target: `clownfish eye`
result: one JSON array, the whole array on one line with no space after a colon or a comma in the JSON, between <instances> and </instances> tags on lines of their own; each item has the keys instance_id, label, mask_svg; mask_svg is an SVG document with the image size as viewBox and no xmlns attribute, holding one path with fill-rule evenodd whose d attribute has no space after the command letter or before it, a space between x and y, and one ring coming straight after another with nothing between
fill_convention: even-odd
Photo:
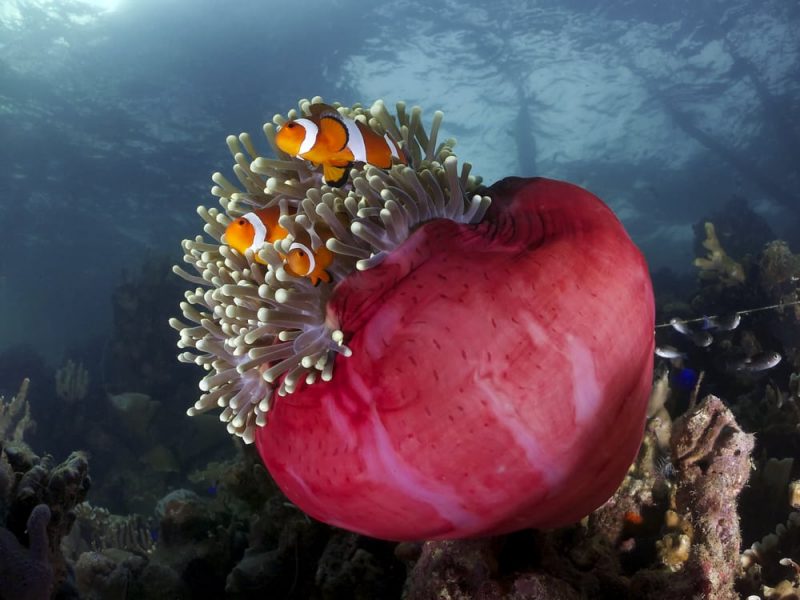
<instances>
[{"instance_id":1,"label":"clownfish eye","mask_svg":"<svg viewBox=\"0 0 800 600\"><path fill-rule=\"evenodd\" d=\"M287 124L286 127L290 129L295 127L295 123L291 122Z\"/></svg>"},{"instance_id":2,"label":"clownfish eye","mask_svg":"<svg viewBox=\"0 0 800 600\"><path fill-rule=\"evenodd\" d=\"M305 252L302 250L298 249L297 251L299 255L299 256L303 257L305 256Z\"/></svg>"},{"instance_id":3,"label":"clownfish eye","mask_svg":"<svg viewBox=\"0 0 800 600\"><path fill-rule=\"evenodd\" d=\"M244 226L246 221L244 218L240 218L237 223L241 226Z\"/></svg>"}]
</instances>

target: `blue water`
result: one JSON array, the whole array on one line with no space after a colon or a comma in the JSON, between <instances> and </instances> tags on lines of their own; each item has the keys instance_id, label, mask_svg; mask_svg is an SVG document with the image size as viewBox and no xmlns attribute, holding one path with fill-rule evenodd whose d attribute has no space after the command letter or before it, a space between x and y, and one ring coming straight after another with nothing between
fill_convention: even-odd
<instances>
[{"instance_id":1,"label":"blue water","mask_svg":"<svg viewBox=\"0 0 800 600\"><path fill-rule=\"evenodd\" d=\"M110 293L126 271L136 271L146 255L170 254L178 262L180 240L197 232L196 204L216 204L208 192L211 172L230 168L224 136L246 130L258 135L263 122L314 95L344 103L403 100L445 113L444 135L458 137L457 151L488 183L507 175L539 175L567 179L590 188L613 206L654 267L691 270L693 225L735 195L741 196L785 238L797 241L800 87L800 4L786 1L678 2L566 2L424 3L210 1L96 0L92 2L5 1L0 6L0 190L0 219L4 240L0 261L0 349L26 342L57 364L75 343L107 335L111 318Z\"/></svg>"}]
</instances>

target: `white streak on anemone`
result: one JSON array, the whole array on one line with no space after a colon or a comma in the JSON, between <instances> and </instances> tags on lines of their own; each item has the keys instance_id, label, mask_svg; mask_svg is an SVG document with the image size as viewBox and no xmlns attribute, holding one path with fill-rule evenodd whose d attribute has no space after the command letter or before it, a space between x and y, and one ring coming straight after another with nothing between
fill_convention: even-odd
<instances>
[{"instance_id":1,"label":"white streak on anemone","mask_svg":"<svg viewBox=\"0 0 800 600\"><path fill-rule=\"evenodd\" d=\"M234 183L219 172L213 174L211 194L218 197L222 209L198 207L209 240L200 236L183 242L184 260L192 269L175 266L172 270L193 286L180 304L184 320L170 319L170 325L180 333L178 360L199 364L207 373L200 383L201 397L187 412L190 416L218 408L229 432L252 443L256 428L265 425L271 405L284 395L292 393L299 384L332 379L336 355L351 355L337 324L326 321L326 305L336 283L356 269L368 269L377 265L422 223L441 217L464 223L478 223L483 217L491 199L476 193L481 179L470 175L470 164L464 163L459 171L451 139L436 144L443 113L436 111L429 133L422 125L422 110L414 106L409 113L403 103L396 104L397 116L392 116L381 100L369 108L336 106L340 114L365 121L376 131L400 141L411 165L396 164L387 170L356 163L345 186L334 189L323 182L321 170L306 161L283 154L274 143L276 128L290 119L310 116L310 104L321 102L321 98L300 101L299 108L264 125L263 133L276 158L261 157L248 133L226 138L233 160ZM228 222L253 210L273 206L281 207L280 224L290 233L285 239L260 247L257 261L249 249L244 256L220 242ZM316 251L323 243L335 256L327 270L332 281L313 286L308 278L294 276L284 268L282 256L299 237Z\"/></svg>"}]
</instances>

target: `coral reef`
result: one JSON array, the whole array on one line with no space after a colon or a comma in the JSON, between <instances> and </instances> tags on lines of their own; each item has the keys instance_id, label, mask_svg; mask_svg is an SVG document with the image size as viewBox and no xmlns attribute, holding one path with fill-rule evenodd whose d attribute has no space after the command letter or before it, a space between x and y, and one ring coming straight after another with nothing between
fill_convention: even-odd
<instances>
[{"instance_id":1,"label":"coral reef","mask_svg":"<svg viewBox=\"0 0 800 600\"><path fill-rule=\"evenodd\" d=\"M663 598L688 597L698 593L708 598L733 599L737 597L734 587L741 538L736 503L729 500L738 497L750 474L750 456L753 446L753 436L742 431L730 411L719 398L710 395L697 407L675 421L671 447L675 462L676 486L674 498L676 520L685 520L690 526L671 545L671 553L680 555L670 559L669 565L682 564L684 572L682 585L668 584Z\"/></svg>"},{"instance_id":2,"label":"coral reef","mask_svg":"<svg viewBox=\"0 0 800 600\"><path fill-rule=\"evenodd\" d=\"M662 373L660 391L655 396L645 442L623 485L609 502L579 525L549 532L525 531L502 537L460 541L392 544L344 532L307 519L271 485L251 446L243 448L235 460L212 464L192 477L199 486L212 485L213 495L203 497L189 490L172 491L159 502L154 523L111 515L106 511L83 504L73 508L77 524L63 546L75 567L75 584L83 599L114 599L218 597L245 598L271 594L282 598L413 599L440 597L459 599L513 598L518 600L590 598L653 599L682 597L735 598L732 588L740 563L736 496L749 472L752 437L742 432L721 400L709 396L674 421L664 409L671 405L671 395ZM754 556L739 589L762 593L792 585L791 560L798 554L793 516L783 527L744 556ZM663 430L666 420L672 432L666 450L674 458L667 470L664 465ZM787 483L785 467L774 477Z\"/></svg>"},{"instance_id":3,"label":"coral reef","mask_svg":"<svg viewBox=\"0 0 800 600\"><path fill-rule=\"evenodd\" d=\"M109 514L106 510L84 504L76 507L76 525L63 547L75 567L76 588L83 599L113 600L176 599L205 597L222 598L280 597L288 600L310 598L351 599L400 598L406 568L393 554L394 545L342 532L309 519L286 500L269 480L252 447L242 447L234 460L215 462L191 477L201 487L212 481L211 494L201 495L189 489L177 489L164 496L157 504L152 521Z\"/></svg>"},{"instance_id":4,"label":"coral reef","mask_svg":"<svg viewBox=\"0 0 800 600\"><path fill-rule=\"evenodd\" d=\"M41 458L34 454L22 439L2 443L0 450L0 468L4 474L0 477L5 487L2 496L2 511L4 528L0 528L0 559L0 570L4 584L9 586L1 596L5 598L48 598L51 588L55 594L67 585L68 568L60 543L70 530L75 517L73 509L84 500L90 486L88 463L84 454L76 451L60 464L52 466L50 456ZM23 587L14 588L17 584Z\"/></svg>"},{"instance_id":5,"label":"coral reef","mask_svg":"<svg viewBox=\"0 0 800 600\"><path fill-rule=\"evenodd\" d=\"M668 371L662 370L656 380L644 443L623 484L610 501L578 525L554 531L522 531L512 535L478 540L393 544L341 531L308 519L271 484L252 446L241 446L235 459L212 463L192 476L196 491L176 490L161 498L152 520L114 515L85 503L72 506L66 518L63 508L84 495L76 485L64 486L65 493L41 493L33 502L49 497L62 507L60 520L76 523L62 545L66 560L74 565L76 591L85 600L216 597L243 598L272 595L283 598L414 599L445 597L461 600L503 598L522 600L587 598L658 599L692 597L726 599L749 593L764 598L791 593L797 585L792 562L799 559L797 515L790 515L776 530L740 556L737 496L750 471L752 436L742 432L729 409L713 395L696 402L681 416L672 418L681 389L672 388ZM793 471L790 461L773 461L765 469L765 484L753 483L761 500L782 487L781 497L788 507ZM24 537L13 547L28 571L48 565L32 566L28 543ZM80 471L81 458L75 457L49 475L65 482L64 473ZM49 488L48 478L32 473L23 488L36 481ZM54 577L54 589L71 585ZM19 466L22 459L13 452L8 460Z\"/></svg>"},{"instance_id":6,"label":"coral reef","mask_svg":"<svg viewBox=\"0 0 800 600\"><path fill-rule=\"evenodd\" d=\"M747 273L746 285L731 286L722 273L702 278L698 288L688 302L682 329L689 329L689 336L666 324L658 331L659 342L675 344L684 355L661 365L670 372L671 395L665 404L671 414L677 414L692 403L689 389L680 383L686 372L702 376L695 386L721 397L742 428L756 434L751 461L752 473L738 500L741 545L748 548L741 557L742 569L712 573L718 582L735 580L736 593L749 598L791 597L797 584L797 573L792 565L800 559L797 546L793 544L791 532L795 527L793 484L800 475L796 458L800 453L800 406L797 391L800 335L798 283L800 279L800 261L784 241L764 239L764 227L749 228L749 219L720 214L715 217L726 223L725 249L739 248L731 258ZM705 331L709 337L706 347L697 347L690 338L696 331ZM718 507L704 507L698 498L688 498L685 503L712 512ZM720 321L712 315L721 315L732 327L715 327ZM692 561L691 553L683 568ZM786 545L777 544L785 537Z\"/></svg>"},{"instance_id":7,"label":"coral reef","mask_svg":"<svg viewBox=\"0 0 800 600\"><path fill-rule=\"evenodd\" d=\"M158 258L147 261L141 272L126 276L115 296L115 333L104 358L108 368L86 381L77 356L54 376L43 369L35 391L56 389L57 406L70 403L71 425L83 437L64 431L61 411L33 402L27 379L9 401L0 398L0 598L43 599L55 596L102 600L212 597L347 598L556 599L800 598L800 351L800 256L763 229L741 233L753 223L740 209L727 208L699 226L697 247L705 243L697 288L675 295L661 314L685 317L698 332L711 314L740 313L742 325L730 331L709 329L714 343L703 348L669 326L659 329L659 338L677 346L685 356L660 362L653 388L645 439L623 483L609 501L577 525L550 531L526 531L488 539L394 544L342 531L309 519L276 490L253 449L214 436L217 419L197 417L174 426L181 414L176 400L194 393L193 374L169 367L168 327L159 327L171 310L174 284ZM284 190L285 181L249 171L239 158L251 154L247 136L231 141L243 192L217 175L218 193L230 205L230 216L249 209L256 193L248 188L258 176L275 194L293 198L306 190ZM140 510L142 514L119 514L85 502L90 484L86 454L75 453L62 463L34 454L26 443L34 433L34 415L49 453L85 444L102 468L102 482L90 491L116 503L115 512ZM769 351L779 352L782 362L766 371L736 371L733 364ZM208 302L205 293L192 298L214 306L235 305L246 297L225 280ZM0 367L19 381L17 363L2 356ZM209 210L210 230L218 232L227 217ZM263 170L289 168L285 162L262 159ZM195 240L193 257L198 265L207 249ZM238 267L233 254L223 260ZM381 177L367 169L363 177ZM668 293L679 284L670 279ZM195 469L186 482L183 473Z\"/></svg>"}]
</instances>

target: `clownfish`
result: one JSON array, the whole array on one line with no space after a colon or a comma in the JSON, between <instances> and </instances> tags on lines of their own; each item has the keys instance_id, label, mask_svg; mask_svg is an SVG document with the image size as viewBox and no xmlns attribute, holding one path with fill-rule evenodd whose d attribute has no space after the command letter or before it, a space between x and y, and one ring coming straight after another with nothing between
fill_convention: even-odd
<instances>
[{"instance_id":1,"label":"clownfish","mask_svg":"<svg viewBox=\"0 0 800 600\"><path fill-rule=\"evenodd\" d=\"M257 254L265 242L273 243L288 236L288 231L279 225L278 221L281 215L279 207L275 206L247 213L234 220L227 226L224 237L226 243L243 255L249 249L253 251L256 261L262 264L266 264Z\"/></svg>"},{"instance_id":2,"label":"clownfish","mask_svg":"<svg viewBox=\"0 0 800 600\"><path fill-rule=\"evenodd\" d=\"M404 164L408 164L405 154L396 141L387 134L382 136L363 123L343 116L334 108L324 103L311 104L311 116L289 121L278 129L275 139L278 148L287 154L307 160L317 165L322 165L325 182L332 186L340 186L345 183L349 169L354 162L366 163L382 169L390 168L394 160Z\"/></svg>"},{"instance_id":3,"label":"clownfish","mask_svg":"<svg viewBox=\"0 0 800 600\"><path fill-rule=\"evenodd\" d=\"M281 255L285 262L284 269L292 275L309 278L314 286L318 285L320 280L327 283L331 281L331 277L325 269L333 262L333 253L323 244L314 252L309 245L296 241L290 245L289 252L285 255Z\"/></svg>"}]
</instances>

